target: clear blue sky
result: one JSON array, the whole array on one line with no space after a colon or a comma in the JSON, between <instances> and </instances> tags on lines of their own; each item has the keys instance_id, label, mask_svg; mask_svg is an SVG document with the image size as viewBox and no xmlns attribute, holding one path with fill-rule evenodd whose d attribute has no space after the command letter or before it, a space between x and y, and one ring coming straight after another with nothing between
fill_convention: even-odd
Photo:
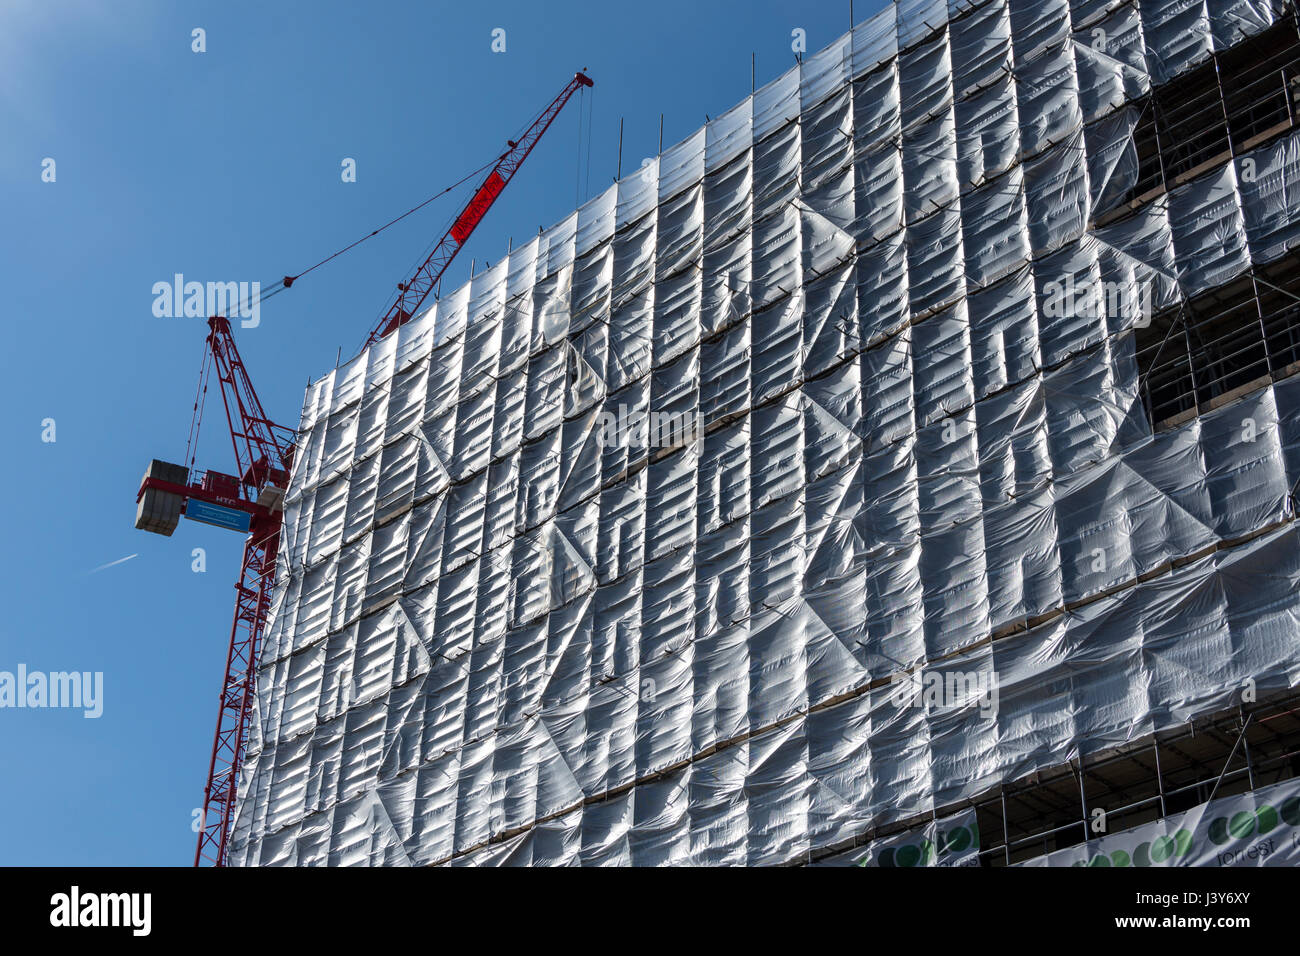
<instances>
[{"instance_id":1,"label":"clear blue sky","mask_svg":"<svg viewBox=\"0 0 1300 956\"><path fill-rule=\"evenodd\" d=\"M584 66L595 80L589 195L609 185L615 172L619 118L624 117L624 171L656 152L661 111L667 147L748 94L753 50L760 87L792 66L791 30L803 27L812 54L849 27L849 0L657 0L653 3L593 2L90 2L6 0L0 10L0 267L6 294L0 381L5 456L0 671L102 671L104 716L86 720L78 710L0 710L0 864L188 864L193 854L192 810L201 802L241 546L239 535L184 521L170 539L133 530L135 491L151 457L182 461L205 329L202 319L154 317L152 285L179 273L196 280L264 280L299 271L500 153L504 141ZM392 291L455 210L449 197L266 302L258 329L235 329L239 345L271 417L295 427L306 382L332 367L340 344L348 355L376 322ZM586 146L579 166L577 103L572 103L522 169L448 274L447 289L469 277L470 259L497 261L506 247L569 214L586 176ZM210 404L198 464L231 471L229 435ZM191 549L206 548L207 573L191 572ZM343 158L356 159L357 183L340 181ZM491 52L491 30L506 29L506 53ZM881 0L857 0L858 21L880 8ZM195 27L206 30L206 53L190 51ZM55 442L42 442L42 420L55 419ZM41 182L45 158L55 160L55 183Z\"/></svg>"}]
</instances>

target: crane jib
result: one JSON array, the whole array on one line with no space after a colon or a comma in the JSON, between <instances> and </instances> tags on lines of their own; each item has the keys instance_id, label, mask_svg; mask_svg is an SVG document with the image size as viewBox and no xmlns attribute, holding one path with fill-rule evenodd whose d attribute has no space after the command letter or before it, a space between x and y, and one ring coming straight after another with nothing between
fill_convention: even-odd
<instances>
[{"instance_id":1,"label":"crane jib","mask_svg":"<svg viewBox=\"0 0 1300 956\"><path fill-rule=\"evenodd\" d=\"M508 140L510 150L501 156L489 175L411 279L398 285L399 293L382 319L365 343L367 347L387 336L415 317L426 296L438 288L443 274L477 227L507 184L575 91L594 85L588 76L579 72L552 102L532 122L528 129L516 140Z\"/></svg>"},{"instance_id":2,"label":"crane jib","mask_svg":"<svg viewBox=\"0 0 1300 956\"><path fill-rule=\"evenodd\" d=\"M476 227L505 186L505 181L495 169L479 189L451 228L451 234L459 246L463 244Z\"/></svg>"}]
</instances>

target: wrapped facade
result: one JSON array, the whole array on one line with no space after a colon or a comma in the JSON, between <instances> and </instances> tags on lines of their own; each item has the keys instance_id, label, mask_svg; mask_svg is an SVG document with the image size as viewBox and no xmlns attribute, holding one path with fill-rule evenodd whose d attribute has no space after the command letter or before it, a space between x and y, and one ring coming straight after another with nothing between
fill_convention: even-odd
<instances>
[{"instance_id":1,"label":"wrapped facade","mask_svg":"<svg viewBox=\"0 0 1300 956\"><path fill-rule=\"evenodd\" d=\"M1262 377L1202 376L1187 393L1171 385L1189 308L1289 257L1300 240L1300 128L1254 130L1150 183L1152 104L1242 45L1295 31L1293 9L1269 0L990 0L982 3L897 2L638 170L308 390L285 513L279 582L258 672L258 697L230 852L237 864L765 864L807 860L870 829L952 807L994 786L1231 705L1247 680L1266 691L1300 684L1300 549L1290 491L1300 478L1300 378L1287 378L1272 331ZM898 689L921 673L967 690L918 706Z\"/></svg>"}]
</instances>

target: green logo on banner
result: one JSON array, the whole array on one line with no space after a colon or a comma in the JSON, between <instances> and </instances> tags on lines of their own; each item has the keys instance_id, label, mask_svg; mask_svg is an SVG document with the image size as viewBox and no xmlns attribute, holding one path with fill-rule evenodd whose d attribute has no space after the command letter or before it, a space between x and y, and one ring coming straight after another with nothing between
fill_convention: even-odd
<instances>
[{"instance_id":1,"label":"green logo on banner","mask_svg":"<svg viewBox=\"0 0 1300 956\"><path fill-rule=\"evenodd\" d=\"M883 867L908 868L934 866L938 858L954 853L962 853L978 847L979 841L978 825L973 823L968 826L955 826L938 834L938 846L926 837L917 842L888 847L882 850L877 857L876 865ZM859 861L858 866L870 866L870 855Z\"/></svg>"},{"instance_id":2,"label":"green logo on banner","mask_svg":"<svg viewBox=\"0 0 1300 956\"><path fill-rule=\"evenodd\" d=\"M1240 811L1229 817L1217 817L1211 821L1207 829L1207 835L1215 845L1222 846L1233 840L1247 838L1257 833L1263 835L1275 829L1281 821L1293 826L1300 824L1300 797L1291 797L1278 809L1266 804L1261 805L1254 811Z\"/></svg>"},{"instance_id":3,"label":"green logo on banner","mask_svg":"<svg viewBox=\"0 0 1300 956\"><path fill-rule=\"evenodd\" d=\"M1131 858L1127 851L1120 849L1113 851L1108 855L1100 854L1087 862L1079 861L1072 865L1079 866L1110 867L1147 867L1164 865L1189 853L1192 847L1192 835L1187 829L1180 829L1175 834L1158 837L1153 841L1143 842L1134 849Z\"/></svg>"}]
</instances>

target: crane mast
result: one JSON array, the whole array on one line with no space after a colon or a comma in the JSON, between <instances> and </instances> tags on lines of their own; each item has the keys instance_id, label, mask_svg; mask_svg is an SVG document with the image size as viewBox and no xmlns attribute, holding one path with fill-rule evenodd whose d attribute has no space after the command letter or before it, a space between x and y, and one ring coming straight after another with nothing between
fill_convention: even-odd
<instances>
[{"instance_id":1,"label":"crane mast","mask_svg":"<svg viewBox=\"0 0 1300 956\"><path fill-rule=\"evenodd\" d=\"M271 422L263 410L235 344L226 317L211 317L208 353L218 379L240 476L238 486L247 498L256 492L256 504L267 512L254 514L245 543L223 678L194 864L226 865L239 774L255 695L255 674L259 650L268 615L282 525L282 502L293 460L292 432Z\"/></svg>"},{"instance_id":2,"label":"crane mast","mask_svg":"<svg viewBox=\"0 0 1300 956\"><path fill-rule=\"evenodd\" d=\"M292 465L294 446L292 431L271 421L266 415L235 344L227 317L211 316L200 382L212 371L219 384L235 454L236 474L202 471L157 460L152 462L137 494L137 528L167 535L173 532L181 516L231 530L247 532L224 673L219 696L218 716L198 829L195 864L225 865L240 768L254 699L257 654L267 618L281 530L283 497Z\"/></svg>"},{"instance_id":3,"label":"crane mast","mask_svg":"<svg viewBox=\"0 0 1300 956\"><path fill-rule=\"evenodd\" d=\"M170 536L183 517L246 534L224 674L193 864L226 866L240 773L255 696L258 654L269 611L283 520L282 508L295 453L295 432L272 421L266 414L234 341L228 317L209 317L200 388L214 374L219 384L236 463L235 474L195 470L188 450L188 464L176 464L156 459L149 464L137 494L136 528ZM371 345L411 319L499 195L575 91L594 84L580 71L497 161L481 185L413 277L399 286L399 295L366 344ZM201 400L196 400L193 439L201 416Z\"/></svg>"}]
</instances>

